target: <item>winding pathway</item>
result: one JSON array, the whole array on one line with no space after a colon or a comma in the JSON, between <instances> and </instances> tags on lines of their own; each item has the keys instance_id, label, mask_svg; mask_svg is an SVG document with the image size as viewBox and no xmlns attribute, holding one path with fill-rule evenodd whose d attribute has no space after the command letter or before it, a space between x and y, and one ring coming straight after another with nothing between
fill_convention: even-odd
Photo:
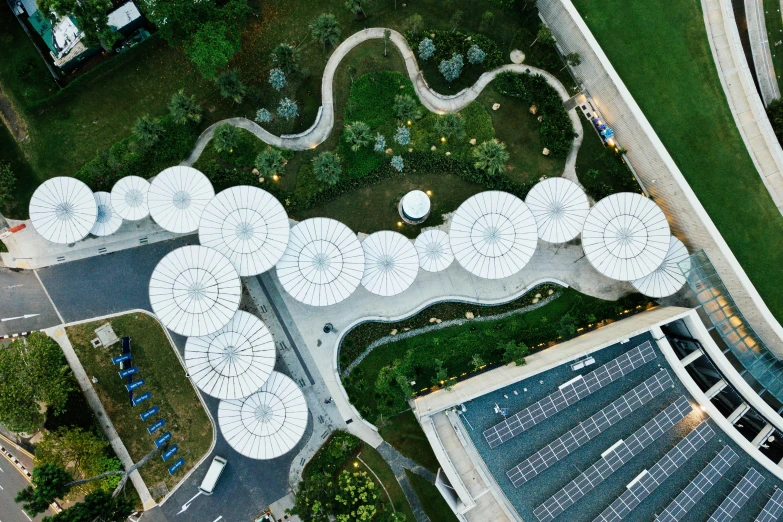
<instances>
[{"instance_id":1,"label":"winding pathway","mask_svg":"<svg viewBox=\"0 0 783 522\"><path fill-rule=\"evenodd\" d=\"M333 85L335 72L345 56L358 45L372 39L382 39L385 28L367 28L352 35L342 42L334 51L327 62L323 75L321 89L322 105L319 109L315 122L309 129L300 134L276 136L249 119L238 117L222 120L210 126L201 134L189 156L181 164L190 167L196 162L212 137L217 126L227 123L249 131L265 143L281 148L299 151L313 149L325 141L331 132L335 123ZM398 48L405 62L406 68L415 90L422 104L429 110L437 113L456 112L475 100L487 85L499 74L507 71L519 73L528 72L541 75L556 89L564 102L570 99L568 92L558 79L546 71L524 64L507 64L482 74L474 85L453 95L443 95L436 92L427 84L419 67L414 53L403 36L398 31L390 30L392 43ZM577 135L567 158L563 176L576 182L575 165L578 150L582 142L581 123L575 109L568 112Z\"/></svg>"}]
</instances>

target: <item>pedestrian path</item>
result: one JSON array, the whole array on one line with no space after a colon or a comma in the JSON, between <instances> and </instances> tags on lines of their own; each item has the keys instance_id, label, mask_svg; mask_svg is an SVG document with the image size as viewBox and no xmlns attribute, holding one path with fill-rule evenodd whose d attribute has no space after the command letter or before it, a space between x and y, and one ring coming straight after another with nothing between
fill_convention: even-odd
<instances>
[{"instance_id":1,"label":"pedestrian path","mask_svg":"<svg viewBox=\"0 0 783 522\"><path fill-rule=\"evenodd\" d=\"M394 448L386 442L383 442L377 449L392 470L411 507L417 522L428 522L429 519L425 513L422 505L405 472L406 469L424 478L429 482L435 484L435 476L434 474L411 459L402 455Z\"/></svg>"},{"instance_id":2,"label":"pedestrian path","mask_svg":"<svg viewBox=\"0 0 783 522\"><path fill-rule=\"evenodd\" d=\"M744 0L745 15L754 68L765 107L774 100L780 97L780 92L772 59L772 54L768 37L763 0ZM770 13L769 16L780 16L780 13Z\"/></svg>"}]
</instances>

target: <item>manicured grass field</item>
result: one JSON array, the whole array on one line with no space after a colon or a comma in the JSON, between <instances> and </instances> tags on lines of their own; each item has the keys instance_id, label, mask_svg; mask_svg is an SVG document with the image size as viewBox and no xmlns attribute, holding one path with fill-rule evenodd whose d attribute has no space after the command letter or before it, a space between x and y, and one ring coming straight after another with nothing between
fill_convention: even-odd
<instances>
[{"instance_id":1,"label":"manicured grass field","mask_svg":"<svg viewBox=\"0 0 783 522\"><path fill-rule=\"evenodd\" d=\"M117 375L118 367L111 364L111 357L120 354L118 343L109 349L92 347L89 341L95 337L94 330L107 321L100 321L67 328L68 336L87 374L99 380L93 386L132 459L138 461L154 448L154 438L167 431L172 432L172 442L180 445L178 455L186 459L183 467L173 476L169 476L166 466L159 456L154 457L139 470L149 488L165 481L169 491L190 470L209 449L212 441L212 425L174 350L158 322L146 314L132 313L109 320L118 337L131 336L133 361L139 368L138 378L146 380L140 391L151 391L152 398L136 407L130 407L124 383ZM141 420L138 414L154 405L158 405L161 413L146 422ZM159 418L166 419L166 426L153 435L148 434L146 427Z\"/></svg>"},{"instance_id":2,"label":"manicured grass field","mask_svg":"<svg viewBox=\"0 0 783 522\"><path fill-rule=\"evenodd\" d=\"M742 141L730 112L713 62L699 2L695 0L672 2L653 0L645 2L574 0L575 5L639 105L773 314L783 321L783 250L783 217L773 203Z\"/></svg>"},{"instance_id":3,"label":"manicured grass field","mask_svg":"<svg viewBox=\"0 0 783 522\"><path fill-rule=\"evenodd\" d=\"M458 520L437 488L422 477L406 470L406 474L419 499L421 502L425 512L431 522L455 522Z\"/></svg>"},{"instance_id":4,"label":"manicured grass field","mask_svg":"<svg viewBox=\"0 0 783 522\"><path fill-rule=\"evenodd\" d=\"M383 439L400 452L431 471L435 473L439 466L438 462L430 445L421 427L417 421L412 411L407 411L387 420L384 426L379 427L379 432Z\"/></svg>"}]
</instances>

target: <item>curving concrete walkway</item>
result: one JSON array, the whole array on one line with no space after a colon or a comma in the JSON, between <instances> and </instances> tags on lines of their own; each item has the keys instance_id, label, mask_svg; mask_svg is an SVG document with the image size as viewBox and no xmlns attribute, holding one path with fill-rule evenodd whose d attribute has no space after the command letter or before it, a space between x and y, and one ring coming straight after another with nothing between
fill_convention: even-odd
<instances>
[{"instance_id":1,"label":"curving concrete walkway","mask_svg":"<svg viewBox=\"0 0 783 522\"><path fill-rule=\"evenodd\" d=\"M772 101L780 97L780 92L772 60L772 56L765 18L763 0L744 0L745 14L753 62L764 105L768 106Z\"/></svg>"},{"instance_id":2,"label":"curving concrete walkway","mask_svg":"<svg viewBox=\"0 0 783 522\"><path fill-rule=\"evenodd\" d=\"M281 148L299 151L313 149L325 141L333 130L335 120L333 86L335 73L343 58L358 45L372 39L382 39L385 28L367 28L352 35L345 40L334 50L327 63L323 74L321 90L322 105L315 122L309 129L300 134L276 136L252 121L245 118L238 117L222 120L208 127L200 136L190 155L181 164L190 167L196 162L211 139L217 126L227 123L249 131L265 143ZM398 32L391 29L391 41L400 52L405 62L406 69L421 102L429 110L437 113L454 112L458 111L476 99L486 86L500 73L509 71L519 73L528 72L541 75L556 89L564 102L570 99L568 92L559 80L546 71L523 64L507 64L482 74L474 85L453 95L442 95L430 88L420 70L414 53L403 36ZM574 109L568 112L577 136L568 155L563 176L577 182L574 168L578 151L582 141L581 122Z\"/></svg>"}]
</instances>

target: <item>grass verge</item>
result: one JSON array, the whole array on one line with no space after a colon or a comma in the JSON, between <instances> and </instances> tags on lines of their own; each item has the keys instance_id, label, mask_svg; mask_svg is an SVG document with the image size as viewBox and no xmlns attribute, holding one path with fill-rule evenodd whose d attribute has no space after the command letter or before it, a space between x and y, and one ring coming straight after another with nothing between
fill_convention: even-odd
<instances>
[{"instance_id":1,"label":"grass verge","mask_svg":"<svg viewBox=\"0 0 783 522\"><path fill-rule=\"evenodd\" d=\"M138 461L154 448L154 438L168 430L172 432L172 442L180 445L179 456L185 457L185 464L174 476L170 476L162 459L158 455L139 470L149 488L164 482L170 491L179 481L210 448L212 441L212 428L210 420L161 326L151 317L142 313L132 313L104 321L99 321L67 328L67 334L88 376L97 378L98 382L93 385L109 417L133 460ZM108 349L91 347L90 340L95 338L94 330L106 322L110 323L118 337L130 336L132 340L133 363L140 368L138 377L146 380L140 391L150 391L153 398L134 408L129 405L127 392L117 374L118 367L111 364L111 357L119 354L119 344ZM154 405L159 405L160 413L147 422L140 420L139 413ZM147 433L147 426L159 418L166 419L166 426L153 435Z\"/></svg>"},{"instance_id":2,"label":"grass verge","mask_svg":"<svg viewBox=\"0 0 783 522\"><path fill-rule=\"evenodd\" d=\"M382 438L402 454L412 459L435 474L440 465L421 427L417 421L412 411L407 411L389 419L383 426L379 426L379 433Z\"/></svg>"},{"instance_id":3,"label":"grass verge","mask_svg":"<svg viewBox=\"0 0 783 522\"><path fill-rule=\"evenodd\" d=\"M431 522L456 522L458 520L437 488L425 479L407 470L406 474L424 509L425 513Z\"/></svg>"},{"instance_id":4,"label":"grass verge","mask_svg":"<svg viewBox=\"0 0 783 522\"><path fill-rule=\"evenodd\" d=\"M389 496L395 511L401 512L406 516L406 520L412 522L416 520L405 495L395 477L393 472L378 451L366 444L364 444L358 456L359 462L359 471L363 467L369 468L374 473L373 478L379 479Z\"/></svg>"}]
</instances>

